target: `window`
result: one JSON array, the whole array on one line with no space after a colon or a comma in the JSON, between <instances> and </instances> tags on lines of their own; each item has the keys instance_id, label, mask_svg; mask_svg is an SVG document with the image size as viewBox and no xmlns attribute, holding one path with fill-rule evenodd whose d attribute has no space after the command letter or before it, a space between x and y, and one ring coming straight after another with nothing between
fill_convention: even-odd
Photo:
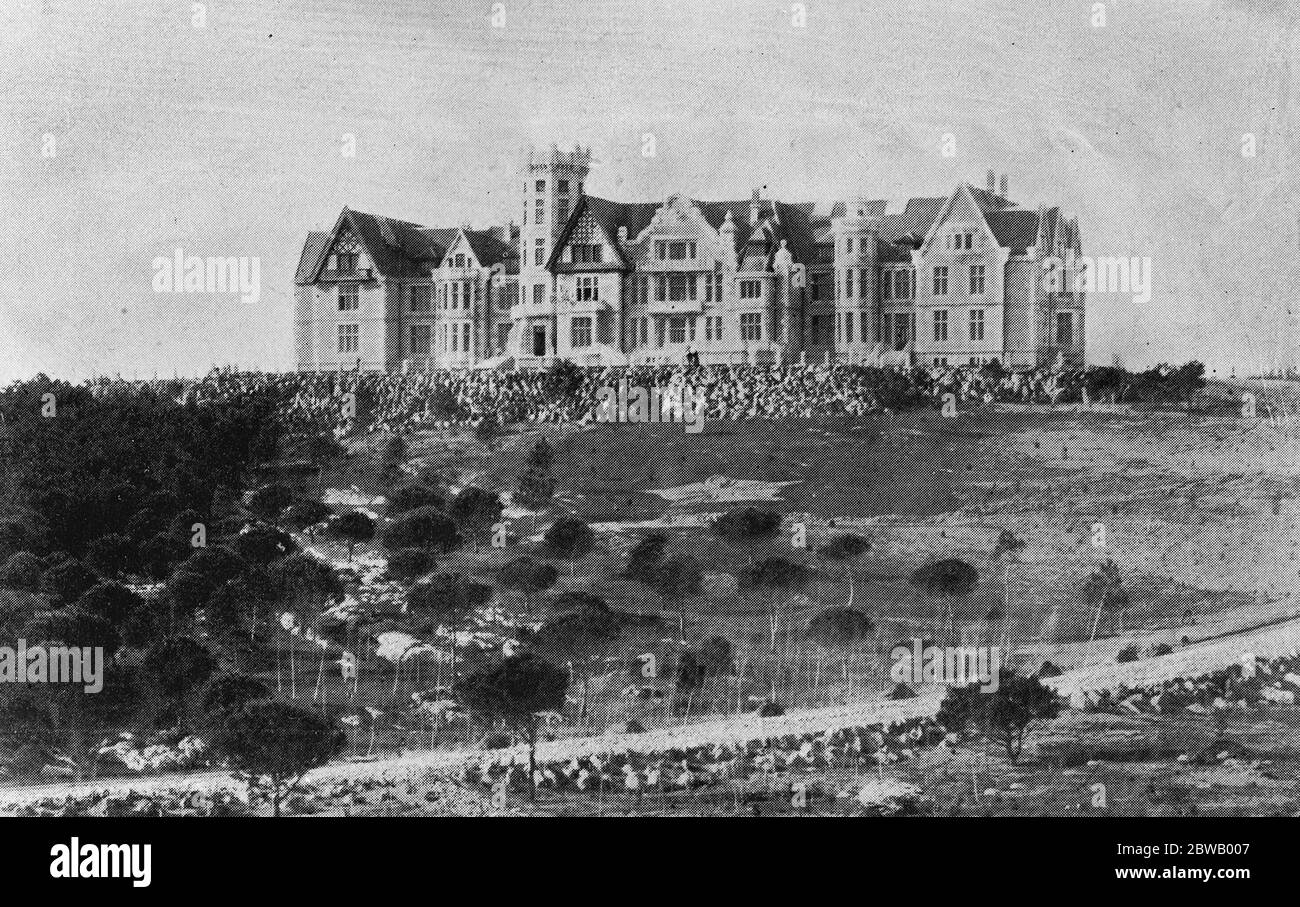
<instances>
[{"instance_id":1,"label":"window","mask_svg":"<svg viewBox=\"0 0 1300 907\"><path fill-rule=\"evenodd\" d=\"M557 184L557 191L562 194L569 192L569 181L566 179L560 179Z\"/></svg>"},{"instance_id":2,"label":"window","mask_svg":"<svg viewBox=\"0 0 1300 907\"><path fill-rule=\"evenodd\" d=\"M432 308L432 287L428 285L415 285L410 287L409 308L412 313L430 312Z\"/></svg>"},{"instance_id":3,"label":"window","mask_svg":"<svg viewBox=\"0 0 1300 907\"><path fill-rule=\"evenodd\" d=\"M844 332L845 342L850 344L854 342L854 320L852 311L845 313Z\"/></svg>"},{"instance_id":4,"label":"window","mask_svg":"<svg viewBox=\"0 0 1300 907\"><path fill-rule=\"evenodd\" d=\"M722 341L722 318L719 316L705 316L705 337L706 341Z\"/></svg>"},{"instance_id":5,"label":"window","mask_svg":"<svg viewBox=\"0 0 1300 907\"><path fill-rule=\"evenodd\" d=\"M947 310L940 309L933 312L933 338L935 342L946 342L948 338Z\"/></svg>"},{"instance_id":6,"label":"window","mask_svg":"<svg viewBox=\"0 0 1300 907\"><path fill-rule=\"evenodd\" d=\"M428 324L419 324L410 326L410 354L414 356L427 356L431 354L432 340L432 326Z\"/></svg>"},{"instance_id":7,"label":"window","mask_svg":"<svg viewBox=\"0 0 1300 907\"><path fill-rule=\"evenodd\" d=\"M811 301L818 301L831 298L825 286L827 280L830 276L825 273L818 273L811 276Z\"/></svg>"},{"instance_id":8,"label":"window","mask_svg":"<svg viewBox=\"0 0 1300 907\"><path fill-rule=\"evenodd\" d=\"M543 198L540 197L535 200L534 209L534 224L541 225L545 223L545 203Z\"/></svg>"},{"instance_id":9,"label":"window","mask_svg":"<svg viewBox=\"0 0 1300 907\"><path fill-rule=\"evenodd\" d=\"M935 266L933 272L933 295L938 296L947 295L948 269L946 266Z\"/></svg>"},{"instance_id":10,"label":"window","mask_svg":"<svg viewBox=\"0 0 1300 907\"><path fill-rule=\"evenodd\" d=\"M338 327L338 350L340 354L349 353L357 353L359 346L359 325L355 324L340 324Z\"/></svg>"},{"instance_id":11,"label":"window","mask_svg":"<svg viewBox=\"0 0 1300 907\"><path fill-rule=\"evenodd\" d=\"M853 251L853 236L849 236L845 238L845 251L846 255L851 255Z\"/></svg>"},{"instance_id":12,"label":"window","mask_svg":"<svg viewBox=\"0 0 1300 907\"><path fill-rule=\"evenodd\" d=\"M453 266L458 269L466 267L466 257L463 253L459 253L454 256Z\"/></svg>"},{"instance_id":13,"label":"window","mask_svg":"<svg viewBox=\"0 0 1300 907\"><path fill-rule=\"evenodd\" d=\"M706 274L704 278L705 286L705 301L708 302L718 303L722 301L722 274Z\"/></svg>"},{"instance_id":14,"label":"window","mask_svg":"<svg viewBox=\"0 0 1300 907\"><path fill-rule=\"evenodd\" d=\"M970 265L970 281L969 283L971 295L982 295L985 290L985 265Z\"/></svg>"},{"instance_id":15,"label":"window","mask_svg":"<svg viewBox=\"0 0 1300 907\"><path fill-rule=\"evenodd\" d=\"M643 316L640 320L640 344L644 346L648 345L648 331L649 319Z\"/></svg>"},{"instance_id":16,"label":"window","mask_svg":"<svg viewBox=\"0 0 1300 907\"><path fill-rule=\"evenodd\" d=\"M894 271L894 297L900 299L909 299L914 295L915 283L915 272L909 269Z\"/></svg>"},{"instance_id":17,"label":"window","mask_svg":"<svg viewBox=\"0 0 1300 907\"><path fill-rule=\"evenodd\" d=\"M535 191L539 193L544 192L546 187L545 179L535 181Z\"/></svg>"},{"instance_id":18,"label":"window","mask_svg":"<svg viewBox=\"0 0 1300 907\"><path fill-rule=\"evenodd\" d=\"M601 263L603 260L603 248L601 244L574 244L571 248L571 258L574 263Z\"/></svg>"},{"instance_id":19,"label":"window","mask_svg":"<svg viewBox=\"0 0 1300 907\"><path fill-rule=\"evenodd\" d=\"M883 271L881 283L881 297L882 301L887 301L891 299L895 272L887 271Z\"/></svg>"},{"instance_id":20,"label":"window","mask_svg":"<svg viewBox=\"0 0 1300 907\"><path fill-rule=\"evenodd\" d=\"M809 320L809 331L808 344L817 344L820 340L822 319L820 315L812 314Z\"/></svg>"},{"instance_id":21,"label":"window","mask_svg":"<svg viewBox=\"0 0 1300 907\"><path fill-rule=\"evenodd\" d=\"M686 342L686 319L682 317L673 317L668 320L668 342L674 344L680 344Z\"/></svg>"},{"instance_id":22,"label":"window","mask_svg":"<svg viewBox=\"0 0 1300 907\"><path fill-rule=\"evenodd\" d=\"M1056 344L1059 346L1072 346L1074 342L1073 335L1073 320L1070 312L1058 312L1056 316Z\"/></svg>"},{"instance_id":23,"label":"window","mask_svg":"<svg viewBox=\"0 0 1300 907\"><path fill-rule=\"evenodd\" d=\"M985 313L983 309L972 309L970 312L970 340L975 341L984 341Z\"/></svg>"},{"instance_id":24,"label":"window","mask_svg":"<svg viewBox=\"0 0 1300 907\"><path fill-rule=\"evenodd\" d=\"M867 269L859 269L859 294L863 299L867 298L868 292L868 281L867 277L868 273Z\"/></svg>"},{"instance_id":25,"label":"window","mask_svg":"<svg viewBox=\"0 0 1300 907\"><path fill-rule=\"evenodd\" d=\"M459 280L450 284L451 295L449 304L451 309L459 309L461 306L461 290L462 284Z\"/></svg>"},{"instance_id":26,"label":"window","mask_svg":"<svg viewBox=\"0 0 1300 907\"><path fill-rule=\"evenodd\" d=\"M546 288L544 284L536 284L533 288L533 304L537 306L543 305L545 301Z\"/></svg>"},{"instance_id":27,"label":"window","mask_svg":"<svg viewBox=\"0 0 1300 907\"><path fill-rule=\"evenodd\" d=\"M756 342L761 341L762 337L761 316L759 313L745 313L740 316L740 327L742 340L746 342Z\"/></svg>"},{"instance_id":28,"label":"window","mask_svg":"<svg viewBox=\"0 0 1300 907\"><path fill-rule=\"evenodd\" d=\"M577 299L580 301L597 301L599 298L599 285L598 278L594 276L581 276L577 278Z\"/></svg>"},{"instance_id":29,"label":"window","mask_svg":"<svg viewBox=\"0 0 1300 907\"><path fill-rule=\"evenodd\" d=\"M539 266L544 265L545 243L545 238L536 238L534 241L534 265Z\"/></svg>"},{"instance_id":30,"label":"window","mask_svg":"<svg viewBox=\"0 0 1300 907\"><path fill-rule=\"evenodd\" d=\"M576 349L592 346L592 321L590 317L573 317L571 325L571 346Z\"/></svg>"},{"instance_id":31,"label":"window","mask_svg":"<svg viewBox=\"0 0 1300 907\"><path fill-rule=\"evenodd\" d=\"M869 313L864 311L859 313L860 341L866 343L870 341L870 330Z\"/></svg>"},{"instance_id":32,"label":"window","mask_svg":"<svg viewBox=\"0 0 1300 907\"><path fill-rule=\"evenodd\" d=\"M465 352L470 352L470 332L471 326L469 322L463 322L461 326L462 338L462 350Z\"/></svg>"},{"instance_id":33,"label":"window","mask_svg":"<svg viewBox=\"0 0 1300 907\"><path fill-rule=\"evenodd\" d=\"M697 299L697 274L673 273L667 275L668 293L668 301L677 302Z\"/></svg>"},{"instance_id":34,"label":"window","mask_svg":"<svg viewBox=\"0 0 1300 907\"><path fill-rule=\"evenodd\" d=\"M947 366L947 358L938 356L933 358L932 362L934 366Z\"/></svg>"},{"instance_id":35,"label":"window","mask_svg":"<svg viewBox=\"0 0 1300 907\"><path fill-rule=\"evenodd\" d=\"M560 224L566 224L570 216L569 203L567 198L558 200L557 207L557 219Z\"/></svg>"},{"instance_id":36,"label":"window","mask_svg":"<svg viewBox=\"0 0 1300 907\"><path fill-rule=\"evenodd\" d=\"M358 258L358 254L354 252L341 252L336 254L337 264L337 271L340 273L350 274L355 272L357 268Z\"/></svg>"},{"instance_id":37,"label":"window","mask_svg":"<svg viewBox=\"0 0 1300 907\"><path fill-rule=\"evenodd\" d=\"M844 272L845 298L852 298L854 295L854 269L849 269Z\"/></svg>"},{"instance_id":38,"label":"window","mask_svg":"<svg viewBox=\"0 0 1300 907\"><path fill-rule=\"evenodd\" d=\"M743 300L758 299L762 299L762 282L759 280L742 280L740 283L740 298Z\"/></svg>"},{"instance_id":39,"label":"window","mask_svg":"<svg viewBox=\"0 0 1300 907\"><path fill-rule=\"evenodd\" d=\"M497 325L497 352L503 353L507 351L509 335L512 325L508 323L502 323Z\"/></svg>"},{"instance_id":40,"label":"window","mask_svg":"<svg viewBox=\"0 0 1300 907\"><path fill-rule=\"evenodd\" d=\"M359 289L356 285L338 286L338 311L356 311L359 307Z\"/></svg>"}]
</instances>

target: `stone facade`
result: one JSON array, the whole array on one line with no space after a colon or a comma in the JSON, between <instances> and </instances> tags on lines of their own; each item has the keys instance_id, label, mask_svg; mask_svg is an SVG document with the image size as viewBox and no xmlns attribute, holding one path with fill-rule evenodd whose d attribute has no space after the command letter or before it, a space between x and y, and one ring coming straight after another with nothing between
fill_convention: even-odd
<instances>
[{"instance_id":1,"label":"stone facade","mask_svg":"<svg viewBox=\"0 0 1300 907\"><path fill-rule=\"evenodd\" d=\"M677 193L662 202L623 203L585 194L591 150L560 151L552 145L548 153L527 152L518 166L523 195L520 225L483 230L426 227L345 209L332 231L308 235L296 279L297 362L300 370L544 366L557 359L604 365L683 360L693 354L703 363L754 363L832 360L879 364L980 364L994 359L1016 367L1085 359L1085 301L1081 293L1049 291L1046 267L1082 252L1077 222L1054 207L1023 208L1008 199L1006 176L996 192L991 171L985 189L962 183L950 195L895 202L859 197L828 204L779 202L755 193L746 201L704 202Z\"/></svg>"}]
</instances>

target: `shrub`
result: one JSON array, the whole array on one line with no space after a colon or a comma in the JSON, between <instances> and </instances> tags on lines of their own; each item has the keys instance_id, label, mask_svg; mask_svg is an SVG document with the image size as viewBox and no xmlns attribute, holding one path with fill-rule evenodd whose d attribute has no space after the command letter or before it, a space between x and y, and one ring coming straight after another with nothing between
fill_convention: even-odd
<instances>
[{"instance_id":1,"label":"shrub","mask_svg":"<svg viewBox=\"0 0 1300 907\"><path fill-rule=\"evenodd\" d=\"M389 525L383 534L383 545L390 550L421 548L432 551L440 549L445 552L455 550L461 543L461 539L452 520L440 510L432 507L420 507L400 516Z\"/></svg>"},{"instance_id":2,"label":"shrub","mask_svg":"<svg viewBox=\"0 0 1300 907\"><path fill-rule=\"evenodd\" d=\"M410 548L396 550L387 557L387 574L394 579L401 581L410 581L430 572L436 568L437 562L428 550L420 548Z\"/></svg>"},{"instance_id":3,"label":"shrub","mask_svg":"<svg viewBox=\"0 0 1300 907\"><path fill-rule=\"evenodd\" d=\"M781 704L772 700L765 700L758 710L759 717L779 717L785 715L785 710Z\"/></svg>"},{"instance_id":4,"label":"shrub","mask_svg":"<svg viewBox=\"0 0 1300 907\"><path fill-rule=\"evenodd\" d=\"M1116 662L1121 663L1132 662L1138 660L1140 656L1139 647L1135 644L1129 644L1120 650L1116 656Z\"/></svg>"},{"instance_id":5,"label":"shrub","mask_svg":"<svg viewBox=\"0 0 1300 907\"><path fill-rule=\"evenodd\" d=\"M70 603L75 601L85 592L99 581L99 577L79 560L69 559L58 562L44 571L39 588L57 603Z\"/></svg>"},{"instance_id":6,"label":"shrub","mask_svg":"<svg viewBox=\"0 0 1300 907\"><path fill-rule=\"evenodd\" d=\"M441 510L445 508L446 501L443 495L433 488L421 483L408 483L395 488L388 497L385 511L386 515L392 518L419 508L430 507Z\"/></svg>"}]
</instances>

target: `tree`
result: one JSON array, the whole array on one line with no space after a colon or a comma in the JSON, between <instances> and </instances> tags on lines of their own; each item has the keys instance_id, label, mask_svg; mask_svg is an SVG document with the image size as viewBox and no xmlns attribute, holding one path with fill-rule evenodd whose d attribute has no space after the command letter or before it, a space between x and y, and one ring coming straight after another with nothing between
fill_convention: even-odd
<instances>
[{"instance_id":1,"label":"tree","mask_svg":"<svg viewBox=\"0 0 1300 907\"><path fill-rule=\"evenodd\" d=\"M978 683L963 687L949 687L936 719L949 731L958 732L972 724L980 724L994 740L1003 744L1009 761L1014 765L1022 752L1024 736L1035 722L1054 719L1059 713L1060 703L1054 691L1041 683L1038 677L1024 676L1003 668L999 673L997 688L987 692Z\"/></svg>"},{"instance_id":2,"label":"tree","mask_svg":"<svg viewBox=\"0 0 1300 907\"><path fill-rule=\"evenodd\" d=\"M556 661L568 661L579 674L582 682L582 693L579 722L586 725L592 658L604 653L618 636L621 626L621 620L602 598L585 592L568 592L558 598L554 604L558 614L542 625L531 640L532 645L540 652Z\"/></svg>"},{"instance_id":3,"label":"tree","mask_svg":"<svg viewBox=\"0 0 1300 907\"><path fill-rule=\"evenodd\" d=\"M224 755L247 783L251 799L257 794L271 799L273 816L279 817L282 800L295 789L307 772L326 763L339 748L342 737L327 718L314 711L280 700L267 698L249 701L236 711L227 714L214 740L214 748Z\"/></svg>"},{"instance_id":4,"label":"tree","mask_svg":"<svg viewBox=\"0 0 1300 907\"><path fill-rule=\"evenodd\" d=\"M770 647L772 654L776 653L776 642L780 624L781 600L784 595L802 590L812 578L811 571L803 565L779 556L771 556L742 570L738 578L740 588L757 590L764 594L768 603L770 634Z\"/></svg>"},{"instance_id":5,"label":"tree","mask_svg":"<svg viewBox=\"0 0 1300 907\"><path fill-rule=\"evenodd\" d=\"M308 555L299 553L285 559L271 566L270 577L276 600L290 614L294 616L296 625L316 622L322 610L331 603L342 600L345 591L336 572L326 564ZM289 635L290 649L291 698L296 698L296 664L294 655L297 635Z\"/></svg>"},{"instance_id":6,"label":"tree","mask_svg":"<svg viewBox=\"0 0 1300 907\"><path fill-rule=\"evenodd\" d=\"M753 564L755 551L758 546L776 537L780 532L782 519L780 515L772 511L753 507L745 507L722 514L711 523L711 532L731 546L745 551L748 563Z\"/></svg>"},{"instance_id":7,"label":"tree","mask_svg":"<svg viewBox=\"0 0 1300 907\"><path fill-rule=\"evenodd\" d=\"M353 556L356 545L367 543L373 539L375 534L375 523L368 515L356 510L352 510L339 515L330 521L327 525L327 531L333 536L345 542L348 548L348 558L350 563Z\"/></svg>"},{"instance_id":8,"label":"tree","mask_svg":"<svg viewBox=\"0 0 1300 907\"><path fill-rule=\"evenodd\" d=\"M240 709L247 703L254 700L272 698L272 692L266 684L256 678L235 672L221 672L212 676L203 688L199 701L200 710L205 714L223 719L224 714Z\"/></svg>"},{"instance_id":9,"label":"tree","mask_svg":"<svg viewBox=\"0 0 1300 907\"><path fill-rule=\"evenodd\" d=\"M581 520L568 516L562 516L553 522L543 536L543 547L548 556L570 560L571 576L575 575L577 559L585 556L594 548L595 536L589 526Z\"/></svg>"},{"instance_id":10,"label":"tree","mask_svg":"<svg viewBox=\"0 0 1300 907\"><path fill-rule=\"evenodd\" d=\"M873 637L876 628L867 613L847 606L835 606L823 610L810 620L807 632L808 637L822 649L842 652L842 678L847 688L848 684L847 656L845 651Z\"/></svg>"},{"instance_id":11,"label":"tree","mask_svg":"<svg viewBox=\"0 0 1300 907\"><path fill-rule=\"evenodd\" d=\"M434 507L419 507L400 516L391 522L383 534L383 545L390 550L413 548L450 552L460 546L461 538L457 532L455 523L444 513Z\"/></svg>"},{"instance_id":12,"label":"tree","mask_svg":"<svg viewBox=\"0 0 1300 907\"><path fill-rule=\"evenodd\" d=\"M701 594L703 590L704 572L699 562L691 555L681 555L664 560L655 570L653 576L653 586L664 600L676 609L679 619L679 639L686 640L685 625L686 601Z\"/></svg>"},{"instance_id":13,"label":"tree","mask_svg":"<svg viewBox=\"0 0 1300 907\"><path fill-rule=\"evenodd\" d=\"M871 549L870 541L862 536L851 534L837 536L821 547L817 553L823 558L843 565L849 586L849 596L845 607L852 609L854 601L856 567L859 559Z\"/></svg>"},{"instance_id":14,"label":"tree","mask_svg":"<svg viewBox=\"0 0 1300 907\"><path fill-rule=\"evenodd\" d=\"M932 597L943 598L947 607L947 619L950 638L955 645L955 602L970 593L978 582L978 574L974 567L959 559L945 559L918 568L910 575L910 584Z\"/></svg>"},{"instance_id":15,"label":"tree","mask_svg":"<svg viewBox=\"0 0 1300 907\"><path fill-rule=\"evenodd\" d=\"M411 581L435 569L438 563L427 550L420 548L394 550L388 557L386 571L388 575L397 580L405 582Z\"/></svg>"},{"instance_id":16,"label":"tree","mask_svg":"<svg viewBox=\"0 0 1300 907\"><path fill-rule=\"evenodd\" d=\"M136 569L138 558L136 543L127 535L120 533L110 533L89 542L87 548L86 561L95 570L107 577L116 577Z\"/></svg>"},{"instance_id":17,"label":"tree","mask_svg":"<svg viewBox=\"0 0 1300 907\"><path fill-rule=\"evenodd\" d=\"M528 453L527 466L548 475L554 463L554 453L552 444L544 437L537 440Z\"/></svg>"},{"instance_id":18,"label":"tree","mask_svg":"<svg viewBox=\"0 0 1300 907\"><path fill-rule=\"evenodd\" d=\"M144 674L152 683L155 693L153 706L162 714L169 718L183 715L192 695L207 682L219 665L218 660L209 649L195 638L188 636L171 636L160 639L147 649L141 663Z\"/></svg>"},{"instance_id":19,"label":"tree","mask_svg":"<svg viewBox=\"0 0 1300 907\"><path fill-rule=\"evenodd\" d=\"M529 467L518 477L513 502L529 511L531 522L531 535L536 535L536 518L538 512L547 508L553 499L555 490L555 481L548 475L536 467Z\"/></svg>"},{"instance_id":20,"label":"tree","mask_svg":"<svg viewBox=\"0 0 1300 907\"><path fill-rule=\"evenodd\" d=\"M249 563L264 565L298 551L299 547L290 535L277 527L264 524L258 524L235 536L231 543L234 551Z\"/></svg>"},{"instance_id":21,"label":"tree","mask_svg":"<svg viewBox=\"0 0 1300 907\"><path fill-rule=\"evenodd\" d=\"M1089 636L1090 644L1095 637L1102 612L1106 611L1116 616L1119 622L1119 632L1123 632L1124 619L1129 603L1129 595L1123 584L1122 577L1116 564L1108 559L1088 577L1084 584L1081 595L1085 608L1096 611Z\"/></svg>"},{"instance_id":22,"label":"tree","mask_svg":"<svg viewBox=\"0 0 1300 907\"><path fill-rule=\"evenodd\" d=\"M484 531L490 529L500 521L503 508L499 496L472 485L461 490L453 500L449 509L449 515L460 531L471 538L474 552L478 552L479 535Z\"/></svg>"},{"instance_id":23,"label":"tree","mask_svg":"<svg viewBox=\"0 0 1300 907\"><path fill-rule=\"evenodd\" d=\"M656 531L643 536L633 547L629 553L628 560L624 575L629 579L648 584L653 583L659 567L665 558L668 544L668 537L665 533Z\"/></svg>"},{"instance_id":24,"label":"tree","mask_svg":"<svg viewBox=\"0 0 1300 907\"><path fill-rule=\"evenodd\" d=\"M529 595L544 592L555 584L557 577L555 567L537 560L528 555L522 555L505 564L498 573L497 581L503 587L520 594L523 600L525 614L530 611Z\"/></svg>"},{"instance_id":25,"label":"tree","mask_svg":"<svg viewBox=\"0 0 1300 907\"><path fill-rule=\"evenodd\" d=\"M408 608L413 614L430 616L446 624L450 638L450 672L454 686L456 674L456 637L466 618L493 599L495 593L491 587L468 578L458 573L435 574L428 582L417 584L407 594Z\"/></svg>"},{"instance_id":26,"label":"tree","mask_svg":"<svg viewBox=\"0 0 1300 907\"><path fill-rule=\"evenodd\" d=\"M536 800L536 745L540 720L539 712L558 711L563 708L569 680L565 671L530 652L525 652L507 657L498 663L467 676L455 688L456 699L467 709L487 719L503 721L527 741L529 749L529 800Z\"/></svg>"}]
</instances>

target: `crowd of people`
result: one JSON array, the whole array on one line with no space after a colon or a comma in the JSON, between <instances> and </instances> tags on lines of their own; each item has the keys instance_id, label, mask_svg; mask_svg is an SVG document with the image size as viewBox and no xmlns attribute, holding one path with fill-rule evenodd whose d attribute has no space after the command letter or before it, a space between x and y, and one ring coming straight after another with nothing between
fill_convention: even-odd
<instances>
[{"instance_id":1,"label":"crowd of people","mask_svg":"<svg viewBox=\"0 0 1300 907\"><path fill-rule=\"evenodd\" d=\"M1059 366L1012 372L996 367L951 367L877 368L844 364L767 366L759 365L694 366L659 364L614 368L581 368L570 365L548 371L445 370L415 373L346 372L322 373L213 372L202 378L156 382L178 401L201 404L249 393L268 392L277 398L289 428L295 430L332 430L338 435L359 429L399 433L423 428L531 423L580 423L595 419L603 389L620 384L670 393L689 387L695 401L702 401L704 420L808 418L940 406L949 393L962 408L991 403L1056 404L1097 400L1095 370L1068 369ZM101 389L115 382L99 379Z\"/></svg>"}]
</instances>

